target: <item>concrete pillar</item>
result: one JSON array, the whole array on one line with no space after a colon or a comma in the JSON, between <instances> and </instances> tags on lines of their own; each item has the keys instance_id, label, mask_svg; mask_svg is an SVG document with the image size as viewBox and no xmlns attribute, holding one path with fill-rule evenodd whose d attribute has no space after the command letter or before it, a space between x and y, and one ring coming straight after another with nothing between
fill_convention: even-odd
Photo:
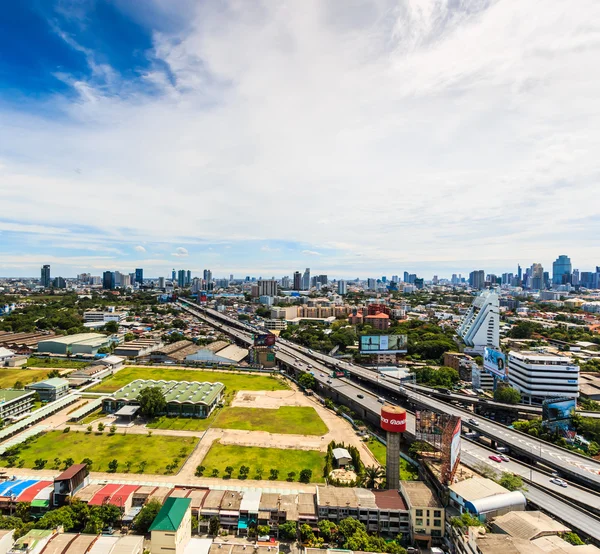
<instances>
[{"instance_id":1,"label":"concrete pillar","mask_svg":"<svg viewBox=\"0 0 600 554\"><path fill-rule=\"evenodd\" d=\"M391 490L399 490L399 466L401 433L387 431L386 469L386 474L387 488Z\"/></svg>"}]
</instances>

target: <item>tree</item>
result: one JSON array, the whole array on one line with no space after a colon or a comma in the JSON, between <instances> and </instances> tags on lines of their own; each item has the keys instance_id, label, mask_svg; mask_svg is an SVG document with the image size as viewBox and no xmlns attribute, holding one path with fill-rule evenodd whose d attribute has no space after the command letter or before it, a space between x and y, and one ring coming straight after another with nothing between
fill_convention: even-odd
<instances>
[{"instance_id":1,"label":"tree","mask_svg":"<svg viewBox=\"0 0 600 554\"><path fill-rule=\"evenodd\" d=\"M257 532L259 536L264 536L269 535L270 531L270 526L268 525L258 525L257 528Z\"/></svg>"},{"instance_id":2,"label":"tree","mask_svg":"<svg viewBox=\"0 0 600 554\"><path fill-rule=\"evenodd\" d=\"M216 516L212 516L209 521L209 535L213 535L215 536L218 534L220 526L220 521L218 517Z\"/></svg>"},{"instance_id":3,"label":"tree","mask_svg":"<svg viewBox=\"0 0 600 554\"><path fill-rule=\"evenodd\" d=\"M275 468L271 468L270 471L269 479L272 480L277 480L279 475L279 470Z\"/></svg>"},{"instance_id":4,"label":"tree","mask_svg":"<svg viewBox=\"0 0 600 554\"><path fill-rule=\"evenodd\" d=\"M101 433L104 431L105 427L104 423L100 422L99 424L98 422L97 429L100 434Z\"/></svg>"},{"instance_id":5,"label":"tree","mask_svg":"<svg viewBox=\"0 0 600 554\"><path fill-rule=\"evenodd\" d=\"M198 465L195 472L195 476L198 477L202 477L204 472L206 468L202 465Z\"/></svg>"},{"instance_id":6,"label":"tree","mask_svg":"<svg viewBox=\"0 0 600 554\"><path fill-rule=\"evenodd\" d=\"M312 470L307 468L306 468L302 470L301 471L299 477L299 481L303 483L309 483L312 477Z\"/></svg>"},{"instance_id":7,"label":"tree","mask_svg":"<svg viewBox=\"0 0 600 554\"><path fill-rule=\"evenodd\" d=\"M135 340L135 335L132 333L126 333L124 336L125 343L126 342L130 342L134 340Z\"/></svg>"},{"instance_id":8,"label":"tree","mask_svg":"<svg viewBox=\"0 0 600 554\"><path fill-rule=\"evenodd\" d=\"M39 458L34 461L34 469L39 470L43 469L45 466L48 460L40 458Z\"/></svg>"},{"instance_id":9,"label":"tree","mask_svg":"<svg viewBox=\"0 0 600 554\"><path fill-rule=\"evenodd\" d=\"M466 528L474 526L484 526L482 522L476 517L465 511L461 516L451 518L450 522L453 527L462 528Z\"/></svg>"},{"instance_id":10,"label":"tree","mask_svg":"<svg viewBox=\"0 0 600 554\"><path fill-rule=\"evenodd\" d=\"M88 472L89 470L90 472L93 465L93 460L87 457L81 461L82 464L86 464Z\"/></svg>"},{"instance_id":11,"label":"tree","mask_svg":"<svg viewBox=\"0 0 600 554\"><path fill-rule=\"evenodd\" d=\"M347 540L357 533L357 531L366 531L364 524L353 518L349 517L340 521L338 525L338 530L339 534Z\"/></svg>"},{"instance_id":12,"label":"tree","mask_svg":"<svg viewBox=\"0 0 600 554\"><path fill-rule=\"evenodd\" d=\"M47 377L48 379L53 378L57 378L61 377L61 372L57 369L55 369L48 372Z\"/></svg>"},{"instance_id":13,"label":"tree","mask_svg":"<svg viewBox=\"0 0 600 554\"><path fill-rule=\"evenodd\" d=\"M160 502L156 500L152 500L145 505L135 519L133 523L134 530L139 534L147 534L150 526L156 517L162 506Z\"/></svg>"},{"instance_id":14,"label":"tree","mask_svg":"<svg viewBox=\"0 0 600 554\"><path fill-rule=\"evenodd\" d=\"M140 391L137 399L140 406L140 412L145 416L150 418L155 417L164 412L166 408L166 400L159 387L146 387Z\"/></svg>"},{"instance_id":15,"label":"tree","mask_svg":"<svg viewBox=\"0 0 600 554\"><path fill-rule=\"evenodd\" d=\"M503 472L498 482L502 486L510 491L514 491L523 489L524 485L521 476L507 472Z\"/></svg>"},{"instance_id":16,"label":"tree","mask_svg":"<svg viewBox=\"0 0 600 554\"><path fill-rule=\"evenodd\" d=\"M212 477L218 477L219 473L219 469L215 468L212 471Z\"/></svg>"},{"instance_id":17,"label":"tree","mask_svg":"<svg viewBox=\"0 0 600 554\"><path fill-rule=\"evenodd\" d=\"M292 482L294 481L296 474L296 472L295 471L291 471L288 473L287 480L287 481Z\"/></svg>"},{"instance_id":18,"label":"tree","mask_svg":"<svg viewBox=\"0 0 600 554\"><path fill-rule=\"evenodd\" d=\"M494 393L494 400L498 402L515 405L521 402L521 393L516 389L507 385L502 387L497 387Z\"/></svg>"},{"instance_id":19,"label":"tree","mask_svg":"<svg viewBox=\"0 0 600 554\"><path fill-rule=\"evenodd\" d=\"M316 380L314 376L308 373L304 373L299 377L298 381L299 385L305 389L312 389L314 388L316 384Z\"/></svg>"},{"instance_id":20,"label":"tree","mask_svg":"<svg viewBox=\"0 0 600 554\"><path fill-rule=\"evenodd\" d=\"M93 431L93 427L91 424L87 426L86 432L89 434Z\"/></svg>"},{"instance_id":21,"label":"tree","mask_svg":"<svg viewBox=\"0 0 600 554\"><path fill-rule=\"evenodd\" d=\"M112 435L114 435L115 434L117 429L116 425L113 424L109 429L109 433Z\"/></svg>"},{"instance_id":22,"label":"tree","mask_svg":"<svg viewBox=\"0 0 600 554\"><path fill-rule=\"evenodd\" d=\"M22 381L18 380L14 383L13 388L19 390L20 390L24 388Z\"/></svg>"},{"instance_id":23,"label":"tree","mask_svg":"<svg viewBox=\"0 0 600 554\"><path fill-rule=\"evenodd\" d=\"M312 540L315 536L313 531L309 524L304 523L300 528L300 535L303 542L307 542Z\"/></svg>"},{"instance_id":24,"label":"tree","mask_svg":"<svg viewBox=\"0 0 600 554\"><path fill-rule=\"evenodd\" d=\"M561 538L570 544L577 546L585 544L578 535L577 533L573 532L567 532L562 534L561 533Z\"/></svg>"},{"instance_id":25,"label":"tree","mask_svg":"<svg viewBox=\"0 0 600 554\"><path fill-rule=\"evenodd\" d=\"M74 459L71 457L66 458L63 463L64 464L64 468L65 470L67 469L74 464Z\"/></svg>"},{"instance_id":26,"label":"tree","mask_svg":"<svg viewBox=\"0 0 600 554\"><path fill-rule=\"evenodd\" d=\"M115 458L108 463L108 472L112 473L116 473L119 464L118 462Z\"/></svg>"},{"instance_id":27,"label":"tree","mask_svg":"<svg viewBox=\"0 0 600 554\"><path fill-rule=\"evenodd\" d=\"M181 319L177 318L171 322L172 327L180 329L186 329L187 327L187 323Z\"/></svg>"},{"instance_id":28,"label":"tree","mask_svg":"<svg viewBox=\"0 0 600 554\"><path fill-rule=\"evenodd\" d=\"M319 531L320 535L326 542L330 542L337 537L338 529L336 524L328 520L321 520L318 524Z\"/></svg>"},{"instance_id":29,"label":"tree","mask_svg":"<svg viewBox=\"0 0 600 554\"><path fill-rule=\"evenodd\" d=\"M54 529L62 525L66 533L74 528L73 510L68 505L55 510L49 511L36 522L35 526L39 529Z\"/></svg>"},{"instance_id":30,"label":"tree","mask_svg":"<svg viewBox=\"0 0 600 554\"><path fill-rule=\"evenodd\" d=\"M362 478L363 486L367 488L373 489L377 487L378 482L385 476L385 472L380 467L374 466L369 466L364 469Z\"/></svg>"},{"instance_id":31,"label":"tree","mask_svg":"<svg viewBox=\"0 0 600 554\"><path fill-rule=\"evenodd\" d=\"M228 478L231 478L232 472L233 474L234 468L231 466L227 466L225 469L225 473L226 473Z\"/></svg>"},{"instance_id":32,"label":"tree","mask_svg":"<svg viewBox=\"0 0 600 554\"><path fill-rule=\"evenodd\" d=\"M297 535L297 525L295 521L288 521L279 525L279 534L280 538L286 539L288 540L292 540L296 539Z\"/></svg>"},{"instance_id":33,"label":"tree","mask_svg":"<svg viewBox=\"0 0 600 554\"><path fill-rule=\"evenodd\" d=\"M414 441L409 448L409 454L412 458L416 458L420 452L433 452L435 448L428 443L424 441Z\"/></svg>"},{"instance_id":34,"label":"tree","mask_svg":"<svg viewBox=\"0 0 600 554\"><path fill-rule=\"evenodd\" d=\"M113 334L113 333L117 333L119 329L119 324L115 321L108 321L104 326L104 331Z\"/></svg>"}]
</instances>

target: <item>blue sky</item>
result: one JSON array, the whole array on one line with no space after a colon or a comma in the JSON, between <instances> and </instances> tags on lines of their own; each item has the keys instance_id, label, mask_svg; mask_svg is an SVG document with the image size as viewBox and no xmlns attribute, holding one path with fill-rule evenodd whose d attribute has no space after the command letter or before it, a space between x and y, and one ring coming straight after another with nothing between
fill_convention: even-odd
<instances>
[{"instance_id":1,"label":"blue sky","mask_svg":"<svg viewBox=\"0 0 600 554\"><path fill-rule=\"evenodd\" d=\"M209 266L215 275L287 275L305 268L346 278L399 274L406 270L430 277L481 268L496 273L539 262L548 268L558 254L568 253L581 271L600 265L600 202L596 201L600 171L600 78L595 70L600 52L600 4L587 0L574 10L565 2L549 0L543 8L524 2L476 0L461 3L439 0L308 0L304 2L157 0L23 0L4 5L0 28L0 276L37 275L42 264L51 263L54 275L145 268L148 275L167 275L173 266L199 271Z\"/></svg>"}]
</instances>

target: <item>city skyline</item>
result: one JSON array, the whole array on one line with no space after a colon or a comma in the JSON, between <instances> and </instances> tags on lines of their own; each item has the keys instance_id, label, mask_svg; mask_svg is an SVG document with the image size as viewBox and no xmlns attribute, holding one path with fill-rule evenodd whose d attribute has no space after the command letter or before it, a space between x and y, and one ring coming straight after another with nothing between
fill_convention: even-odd
<instances>
[{"instance_id":1,"label":"city skyline","mask_svg":"<svg viewBox=\"0 0 600 554\"><path fill-rule=\"evenodd\" d=\"M565 2L547 1L543 8L525 3L454 3L380 0L257 4L178 2L80 2L26 0L5 5L1 26L0 99L0 276L37 276L41 265L50 263L60 275L144 267L149 274L164 275L180 259L195 272L211 266L214 272L289 275L308 266L347 279L411 271L429 278L481 268L496 274L539 261L547 270L560 252L569 254L576 269L592 269L600 263L600 217L597 196L600 79L594 71L600 48L587 22L600 19L600 4L587 0L575 10Z\"/></svg>"}]
</instances>

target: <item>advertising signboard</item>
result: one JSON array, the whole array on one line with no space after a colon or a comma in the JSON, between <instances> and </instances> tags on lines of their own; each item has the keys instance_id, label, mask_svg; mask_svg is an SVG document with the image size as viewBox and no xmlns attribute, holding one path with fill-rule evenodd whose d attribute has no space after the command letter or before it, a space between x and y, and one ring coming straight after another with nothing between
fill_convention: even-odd
<instances>
[{"instance_id":1,"label":"advertising signboard","mask_svg":"<svg viewBox=\"0 0 600 554\"><path fill-rule=\"evenodd\" d=\"M568 431L571 427L572 419L575 414L576 408L576 398L555 398L546 400L542 403L542 416L543 426L551 431Z\"/></svg>"},{"instance_id":2,"label":"advertising signboard","mask_svg":"<svg viewBox=\"0 0 600 554\"><path fill-rule=\"evenodd\" d=\"M481 371L480 369L476 367L472 367L471 371L472 381L472 390L476 390L481 388Z\"/></svg>"},{"instance_id":3,"label":"advertising signboard","mask_svg":"<svg viewBox=\"0 0 600 554\"><path fill-rule=\"evenodd\" d=\"M385 406L381 408L380 419L380 425L382 429L393 433L404 432L406 429L406 410L396 406Z\"/></svg>"},{"instance_id":4,"label":"advertising signboard","mask_svg":"<svg viewBox=\"0 0 600 554\"><path fill-rule=\"evenodd\" d=\"M506 355L490 347L485 347L483 365L484 369L499 379L506 380L508 379L508 368L506 362Z\"/></svg>"},{"instance_id":5,"label":"advertising signboard","mask_svg":"<svg viewBox=\"0 0 600 554\"><path fill-rule=\"evenodd\" d=\"M450 472L452 476L455 474L457 466L460 460L461 444L461 419L459 418L455 425L452 436L450 452Z\"/></svg>"},{"instance_id":6,"label":"advertising signboard","mask_svg":"<svg viewBox=\"0 0 600 554\"><path fill-rule=\"evenodd\" d=\"M407 346L407 335L366 335L360 337L360 352L368 354L379 353L405 353Z\"/></svg>"},{"instance_id":7,"label":"advertising signboard","mask_svg":"<svg viewBox=\"0 0 600 554\"><path fill-rule=\"evenodd\" d=\"M273 334L264 334L262 335L255 335L254 340L254 346L273 346L276 341L276 336Z\"/></svg>"}]
</instances>

